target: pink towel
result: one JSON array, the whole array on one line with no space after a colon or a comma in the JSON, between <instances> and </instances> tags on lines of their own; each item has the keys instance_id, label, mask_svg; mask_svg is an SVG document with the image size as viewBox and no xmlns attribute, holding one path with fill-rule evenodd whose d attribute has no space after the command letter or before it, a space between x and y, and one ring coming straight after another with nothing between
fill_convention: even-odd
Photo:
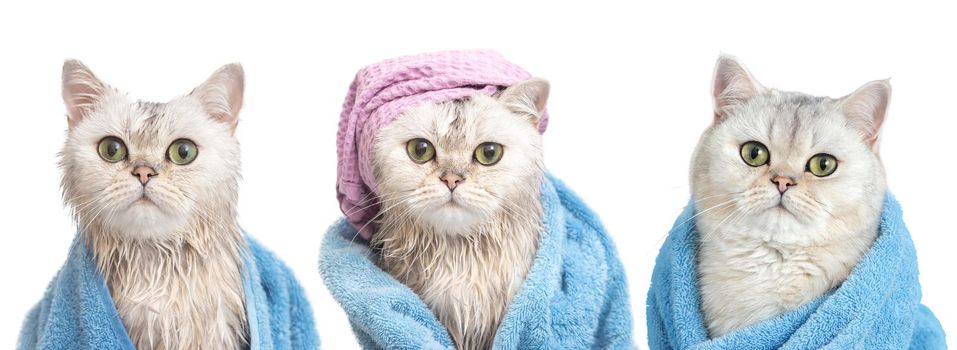
<instances>
[{"instance_id":1,"label":"pink towel","mask_svg":"<svg viewBox=\"0 0 957 350\"><path fill-rule=\"evenodd\" d=\"M394 58L364 67L356 75L343 105L337 136L338 169L337 178L337 195L341 210L363 238L370 239L375 229L371 223L379 209L372 168L372 151L379 130L391 122L407 109L425 103L440 103L464 98L477 94L491 95L503 88L531 78L529 73L505 59L497 52L484 50L450 51ZM547 124L547 116L543 114L540 125L540 132L544 132Z\"/></svg>"}]
</instances>

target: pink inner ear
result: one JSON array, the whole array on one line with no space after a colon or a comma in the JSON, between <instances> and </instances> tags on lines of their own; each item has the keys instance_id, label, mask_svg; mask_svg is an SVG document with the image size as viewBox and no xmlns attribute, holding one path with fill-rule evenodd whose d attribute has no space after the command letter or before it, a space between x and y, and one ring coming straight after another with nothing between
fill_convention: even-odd
<instances>
[{"instance_id":1,"label":"pink inner ear","mask_svg":"<svg viewBox=\"0 0 957 350\"><path fill-rule=\"evenodd\" d=\"M849 119L850 123L859 129L863 135L865 141L872 147L876 146L880 131L888 108L890 95L890 84L886 81L875 81L867 84L844 98L844 104L843 109L845 114Z\"/></svg>"},{"instance_id":2,"label":"pink inner ear","mask_svg":"<svg viewBox=\"0 0 957 350\"><path fill-rule=\"evenodd\" d=\"M233 128L237 125L238 119L237 117L242 105L244 84L244 75L241 67L237 64L230 64L221 68L216 72L198 89L200 98L208 114L216 120L228 124Z\"/></svg>"},{"instance_id":3,"label":"pink inner ear","mask_svg":"<svg viewBox=\"0 0 957 350\"><path fill-rule=\"evenodd\" d=\"M715 68L713 86L713 92L715 119L715 123L724 117L730 107L748 100L764 91L764 87L755 79L751 75L743 65L734 58L730 56L722 55L719 59Z\"/></svg>"},{"instance_id":4,"label":"pink inner ear","mask_svg":"<svg viewBox=\"0 0 957 350\"><path fill-rule=\"evenodd\" d=\"M93 77L91 73L71 72L72 74L65 78L63 90L63 98L67 107L68 115L68 122L70 129L87 116L94 104L98 101L99 97L103 92L104 87Z\"/></svg>"},{"instance_id":5,"label":"pink inner ear","mask_svg":"<svg viewBox=\"0 0 957 350\"><path fill-rule=\"evenodd\" d=\"M231 124L235 124L236 118L233 117L233 115L227 112L217 112L215 113L211 113L211 117L216 120L224 123Z\"/></svg>"}]
</instances>

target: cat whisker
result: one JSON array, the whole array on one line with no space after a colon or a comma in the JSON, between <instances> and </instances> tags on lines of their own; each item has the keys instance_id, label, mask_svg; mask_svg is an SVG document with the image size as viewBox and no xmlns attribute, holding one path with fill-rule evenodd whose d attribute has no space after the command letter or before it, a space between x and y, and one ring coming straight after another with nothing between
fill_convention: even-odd
<instances>
[{"instance_id":1,"label":"cat whisker","mask_svg":"<svg viewBox=\"0 0 957 350\"><path fill-rule=\"evenodd\" d=\"M733 198L725 201L703 210L699 211L694 215L688 219L675 226L679 227L688 223L692 221L697 217L710 211L719 208L726 207L729 205L734 205L734 202L738 200L738 198Z\"/></svg>"},{"instance_id":2,"label":"cat whisker","mask_svg":"<svg viewBox=\"0 0 957 350\"><path fill-rule=\"evenodd\" d=\"M370 219L362 226L356 231L356 233L350 242L350 243L354 243L355 240L364 229L381 217L387 212L392 209L403 203L399 202L395 203L384 209L380 209L379 213L378 213Z\"/></svg>"},{"instance_id":3,"label":"cat whisker","mask_svg":"<svg viewBox=\"0 0 957 350\"><path fill-rule=\"evenodd\" d=\"M820 205L819 208L825 212L831 217L837 219L831 211L827 209L827 205L817 199L813 196L809 194L805 196Z\"/></svg>"},{"instance_id":4,"label":"cat whisker","mask_svg":"<svg viewBox=\"0 0 957 350\"><path fill-rule=\"evenodd\" d=\"M355 212L367 209L374 206L379 205L388 200L399 200L416 195L422 189L415 189L411 190L408 190L392 192L385 192L378 195L373 194L367 199L354 206L352 210L346 212L343 214L350 215Z\"/></svg>"},{"instance_id":5,"label":"cat whisker","mask_svg":"<svg viewBox=\"0 0 957 350\"><path fill-rule=\"evenodd\" d=\"M725 208L730 205L734 206L733 202L737 200L737 198L733 198L725 201L703 210L696 212L693 216L678 224L676 224L672 230L677 229L687 224L692 223L693 225L693 220L699 216L717 208ZM670 232L666 233L659 238L654 246L660 246L667 238Z\"/></svg>"},{"instance_id":6,"label":"cat whisker","mask_svg":"<svg viewBox=\"0 0 957 350\"><path fill-rule=\"evenodd\" d=\"M726 224L730 224L739 220L745 216L750 212L751 206L743 205L738 206L720 222L716 227L715 231L721 232L724 230L719 230ZM731 222L727 221L732 218Z\"/></svg>"},{"instance_id":7,"label":"cat whisker","mask_svg":"<svg viewBox=\"0 0 957 350\"><path fill-rule=\"evenodd\" d=\"M407 193L407 194L396 196L384 196L373 198L377 199L374 203L361 207L357 206L348 211L344 213L345 217L353 214L382 204L389 201L399 201L418 195L417 193Z\"/></svg>"},{"instance_id":8,"label":"cat whisker","mask_svg":"<svg viewBox=\"0 0 957 350\"><path fill-rule=\"evenodd\" d=\"M532 219L531 214L527 212L527 210L513 203L507 199L503 197L490 192L485 192L490 196L496 199L508 210L513 214L518 215L521 220L529 221ZM491 209L488 209L487 215L492 215Z\"/></svg>"},{"instance_id":9,"label":"cat whisker","mask_svg":"<svg viewBox=\"0 0 957 350\"><path fill-rule=\"evenodd\" d=\"M698 198L694 198L693 203L698 203L705 200L713 198L720 197L738 195L745 193L747 191L739 191L737 192L723 193L706 196Z\"/></svg>"}]
</instances>

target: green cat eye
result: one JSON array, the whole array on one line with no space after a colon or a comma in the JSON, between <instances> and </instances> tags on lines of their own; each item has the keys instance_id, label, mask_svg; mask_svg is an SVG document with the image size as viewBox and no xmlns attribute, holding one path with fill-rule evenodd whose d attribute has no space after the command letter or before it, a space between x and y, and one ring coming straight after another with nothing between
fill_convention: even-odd
<instances>
[{"instance_id":1,"label":"green cat eye","mask_svg":"<svg viewBox=\"0 0 957 350\"><path fill-rule=\"evenodd\" d=\"M740 151L741 156L745 163L753 167L758 167L767 164L769 161L770 155L766 146L759 142L755 141L750 141L742 144Z\"/></svg>"},{"instance_id":2,"label":"green cat eye","mask_svg":"<svg viewBox=\"0 0 957 350\"><path fill-rule=\"evenodd\" d=\"M421 164L425 163L431 160L435 157L435 148L429 141L421 138L417 138L407 142L407 153L414 162Z\"/></svg>"},{"instance_id":3,"label":"green cat eye","mask_svg":"<svg viewBox=\"0 0 957 350\"><path fill-rule=\"evenodd\" d=\"M820 153L810 158L806 166L806 171L807 171L818 177L825 177L833 174L836 170L838 165L838 161L834 156L824 153Z\"/></svg>"},{"instance_id":4,"label":"green cat eye","mask_svg":"<svg viewBox=\"0 0 957 350\"><path fill-rule=\"evenodd\" d=\"M126 147L122 140L112 136L108 136L101 140L98 145L98 152L102 159L111 163L116 163L126 158L128 152Z\"/></svg>"},{"instance_id":5,"label":"green cat eye","mask_svg":"<svg viewBox=\"0 0 957 350\"><path fill-rule=\"evenodd\" d=\"M198 154L198 149L194 142L187 139L178 139L169 146L167 156L170 161L178 165L185 165L190 163L195 160Z\"/></svg>"},{"instance_id":6,"label":"green cat eye","mask_svg":"<svg viewBox=\"0 0 957 350\"><path fill-rule=\"evenodd\" d=\"M494 142L486 142L479 145L475 150L475 159L481 164L487 166L495 165L502 157L504 150L502 145Z\"/></svg>"}]
</instances>

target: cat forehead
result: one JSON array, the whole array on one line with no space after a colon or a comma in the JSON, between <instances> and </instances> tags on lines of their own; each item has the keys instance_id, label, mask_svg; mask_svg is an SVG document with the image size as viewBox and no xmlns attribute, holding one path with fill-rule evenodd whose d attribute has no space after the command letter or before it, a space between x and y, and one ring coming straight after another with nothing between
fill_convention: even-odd
<instances>
[{"instance_id":1,"label":"cat forehead","mask_svg":"<svg viewBox=\"0 0 957 350\"><path fill-rule=\"evenodd\" d=\"M453 144L459 144L464 140L472 140L476 138L496 136L506 138L516 124L525 122L521 117L515 115L491 97L477 96L466 100L460 100L436 104L426 104L411 109L393 122L411 136L425 137L430 138L433 142Z\"/></svg>"},{"instance_id":2,"label":"cat forehead","mask_svg":"<svg viewBox=\"0 0 957 350\"><path fill-rule=\"evenodd\" d=\"M852 130L839 107L838 101L830 98L796 93L775 91L769 94L757 97L740 106L729 118L723 129L739 142L750 141L759 141L766 144L769 148L781 150L818 150L827 149L835 153L846 148L850 142L858 141L858 134Z\"/></svg>"},{"instance_id":3,"label":"cat forehead","mask_svg":"<svg viewBox=\"0 0 957 350\"><path fill-rule=\"evenodd\" d=\"M185 138L198 137L221 128L207 116L199 103L186 98L178 98L166 103L143 101L130 101L121 96L115 96L102 102L90 118L79 126L84 134L101 137L110 136L119 137L132 146L137 145L147 147L154 143L160 143L171 141L167 138Z\"/></svg>"}]
</instances>

